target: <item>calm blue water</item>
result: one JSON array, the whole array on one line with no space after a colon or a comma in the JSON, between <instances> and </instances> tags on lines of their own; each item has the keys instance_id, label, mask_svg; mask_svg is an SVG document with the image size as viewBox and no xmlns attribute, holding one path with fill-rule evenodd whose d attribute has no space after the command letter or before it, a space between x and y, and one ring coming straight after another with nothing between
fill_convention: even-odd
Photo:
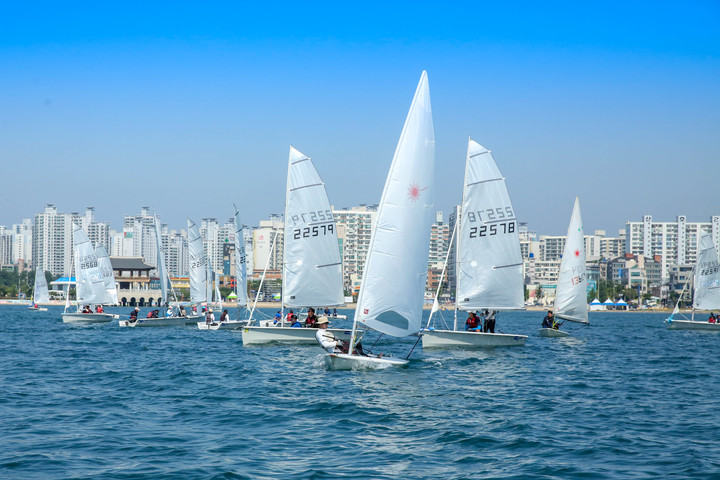
<instances>
[{"instance_id":1,"label":"calm blue water","mask_svg":"<svg viewBox=\"0 0 720 480\"><path fill-rule=\"evenodd\" d=\"M665 330L662 314L591 313L592 326L578 330L574 339L541 339L535 334L542 312L504 313L497 322L500 330L530 335L525 347L478 351L425 351L418 345L409 368L351 372L325 371L320 348L283 346L243 348L240 333L202 332L192 328L128 329L112 324L80 327L60 323L60 307L50 307L50 312L30 312L20 306L1 306L0 317L0 479L225 479L316 479L613 478L720 478L720 369L717 365L719 334ZM414 342L381 340L374 350L405 355ZM109 310L127 314L130 308Z\"/></svg>"}]
</instances>

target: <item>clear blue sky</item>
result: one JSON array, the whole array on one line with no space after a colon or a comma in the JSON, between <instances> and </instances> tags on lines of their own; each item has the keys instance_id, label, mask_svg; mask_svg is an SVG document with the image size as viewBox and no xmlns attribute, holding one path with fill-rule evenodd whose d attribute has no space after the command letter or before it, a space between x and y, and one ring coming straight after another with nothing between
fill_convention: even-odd
<instances>
[{"instance_id":1,"label":"clear blue sky","mask_svg":"<svg viewBox=\"0 0 720 480\"><path fill-rule=\"evenodd\" d=\"M325 4L241 2L187 4L172 2L5 3L0 14L0 224L9 225L42 210L46 203L55 203L62 212L83 211L86 205L95 205L97 218L121 229L122 216L149 204L173 228L185 228L185 218L229 217L236 202L248 224L283 210L288 148L291 143L314 160L336 207L378 202L395 147L421 71L428 70L436 138L436 207L447 212L460 201L467 135L490 149L506 178L518 217L541 234L565 234L575 195L580 197L586 232L604 228L610 234L646 213L665 221L685 213L694 222L720 213L720 1L593 2L414 2L403 5L387 2Z\"/></svg>"}]
</instances>

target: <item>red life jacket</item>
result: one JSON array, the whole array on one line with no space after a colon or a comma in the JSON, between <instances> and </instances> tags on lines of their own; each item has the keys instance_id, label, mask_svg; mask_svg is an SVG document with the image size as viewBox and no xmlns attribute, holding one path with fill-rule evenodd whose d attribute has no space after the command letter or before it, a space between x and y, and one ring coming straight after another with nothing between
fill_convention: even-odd
<instances>
[{"instance_id":1,"label":"red life jacket","mask_svg":"<svg viewBox=\"0 0 720 480\"><path fill-rule=\"evenodd\" d=\"M470 328L474 328L478 326L479 324L479 319L475 316L471 317L469 317L466 322L466 326L467 324Z\"/></svg>"}]
</instances>

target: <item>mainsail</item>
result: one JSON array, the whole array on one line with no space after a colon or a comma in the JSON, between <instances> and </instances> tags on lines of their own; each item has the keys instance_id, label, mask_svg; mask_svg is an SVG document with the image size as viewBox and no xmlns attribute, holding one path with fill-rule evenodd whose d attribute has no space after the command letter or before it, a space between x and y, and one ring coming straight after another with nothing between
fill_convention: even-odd
<instances>
[{"instance_id":1,"label":"mainsail","mask_svg":"<svg viewBox=\"0 0 720 480\"><path fill-rule=\"evenodd\" d=\"M701 236L698 248L698 257L694 275L694 289L693 308L696 310L720 310L720 266L718 257L718 253L714 245L710 234L705 234Z\"/></svg>"},{"instance_id":2,"label":"mainsail","mask_svg":"<svg viewBox=\"0 0 720 480\"><path fill-rule=\"evenodd\" d=\"M563 253L557 285L554 312L556 317L563 319L581 323L588 323L587 293L586 280L586 260L584 234L578 197L576 198L567 234L566 241Z\"/></svg>"},{"instance_id":3,"label":"mainsail","mask_svg":"<svg viewBox=\"0 0 720 480\"><path fill-rule=\"evenodd\" d=\"M103 245L98 245L95 249L99 267L102 273L106 294L104 304L114 305L118 305L118 293L111 261L106 249Z\"/></svg>"},{"instance_id":4,"label":"mainsail","mask_svg":"<svg viewBox=\"0 0 720 480\"><path fill-rule=\"evenodd\" d=\"M342 276L342 266L337 235L337 228L324 185L310 158L290 146L285 214L283 279L283 304L290 307L325 306L335 306L344 304Z\"/></svg>"},{"instance_id":5,"label":"mainsail","mask_svg":"<svg viewBox=\"0 0 720 480\"><path fill-rule=\"evenodd\" d=\"M80 226L73 224L73 238L75 261L76 285L76 295L79 309L81 304L100 304L105 302L105 285L101 270L98 265L97 257L88 236Z\"/></svg>"},{"instance_id":6,"label":"mainsail","mask_svg":"<svg viewBox=\"0 0 720 480\"><path fill-rule=\"evenodd\" d=\"M161 305L164 306L169 301L168 294L168 278L162 246L162 240L159 221L156 215L154 218L158 264L157 266L158 270L158 275L161 286L161 292L162 300Z\"/></svg>"},{"instance_id":7,"label":"mainsail","mask_svg":"<svg viewBox=\"0 0 720 480\"><path fill-rule=\"evenodd\" d=\"M433 211L434 155L434 135L427 73L423 71L392 161L378 209L376 224L373 231L355 315L355 323L360 322L371 328L393 336L406 336L420 330L428 263L430 232Z\"/></svg>"},{"instance_id":8,"label":"mainsail","mask_svg":"<svg viewBox=\"0 0 720 480\"><path fill-rule=\"evenodd\" d=\"M194 303L200 303L207 300L206 284L207 280L206 264L207 260L203 246L203 242L196 224L188 218L187 222L188 230L189 260L190 300Z\"/></svg>"},{"instance_id":9,"label":"mainsail","mask_svg":"<svg viewBox=\"0 0 720 480\"><path fill-rule=\"evenodd\" d=\"M235 277L236 289L235 293L237 297L237 307L247 306L247 287L246 266L245 243L242 223L239 218L239 210L234 206L234 219L235 235L234 239L235 245Z\"/></svg>"},{"instance_id":10,"label":"mainsail","mask_svg":"<svg viewBox=\"0 0 720 480\"><path fill-rule=\"evenodd\" d=\"M516 218L504 180L493 158L491 152L473 140L468 141L461 221L456 264L457 280L457 308L466 310L484 308L491 310L524 309L523 268Z\"/></svg>"},{"instance_id":11,"label":"mainsail","mask_svg":"<svg viewBox=\"0 0 720 480\"><path fill-rule=\"evenodd\" d=\"M37 268L35 277L35 281L33 293L33 302L36 304L49 302L49 293L48 286L44 271L40 268Z\"/></svg>"}]
</instances>

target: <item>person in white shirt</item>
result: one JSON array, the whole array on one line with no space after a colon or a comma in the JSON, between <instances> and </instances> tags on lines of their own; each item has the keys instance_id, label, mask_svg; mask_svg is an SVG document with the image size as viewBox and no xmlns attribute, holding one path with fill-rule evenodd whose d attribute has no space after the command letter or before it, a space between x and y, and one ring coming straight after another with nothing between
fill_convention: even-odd
<instances>
[{"instance_id":1,"label":"person in white shirt","mask_svg":"<svg viewBox=\"0 0 720 480\"><path fill-rule=\"evenodd\" d=\"M343 342L335 337L334 333L327 330L329 323L327 317L322 316L317 322L316 339L320 346L329 353L342 353Z\"/></svg>"},{"instance_id":2,"label":"person in white shirt","mask_svg":"<svg viewBox=\"0 0 720 480\"><path fill-rule=\"evenodd\" d=\"M206 324L214 324L215 320L215 317L213 313L213 309L208 307L205 318L206 320Z\"/></svg>"}]
</instances>

